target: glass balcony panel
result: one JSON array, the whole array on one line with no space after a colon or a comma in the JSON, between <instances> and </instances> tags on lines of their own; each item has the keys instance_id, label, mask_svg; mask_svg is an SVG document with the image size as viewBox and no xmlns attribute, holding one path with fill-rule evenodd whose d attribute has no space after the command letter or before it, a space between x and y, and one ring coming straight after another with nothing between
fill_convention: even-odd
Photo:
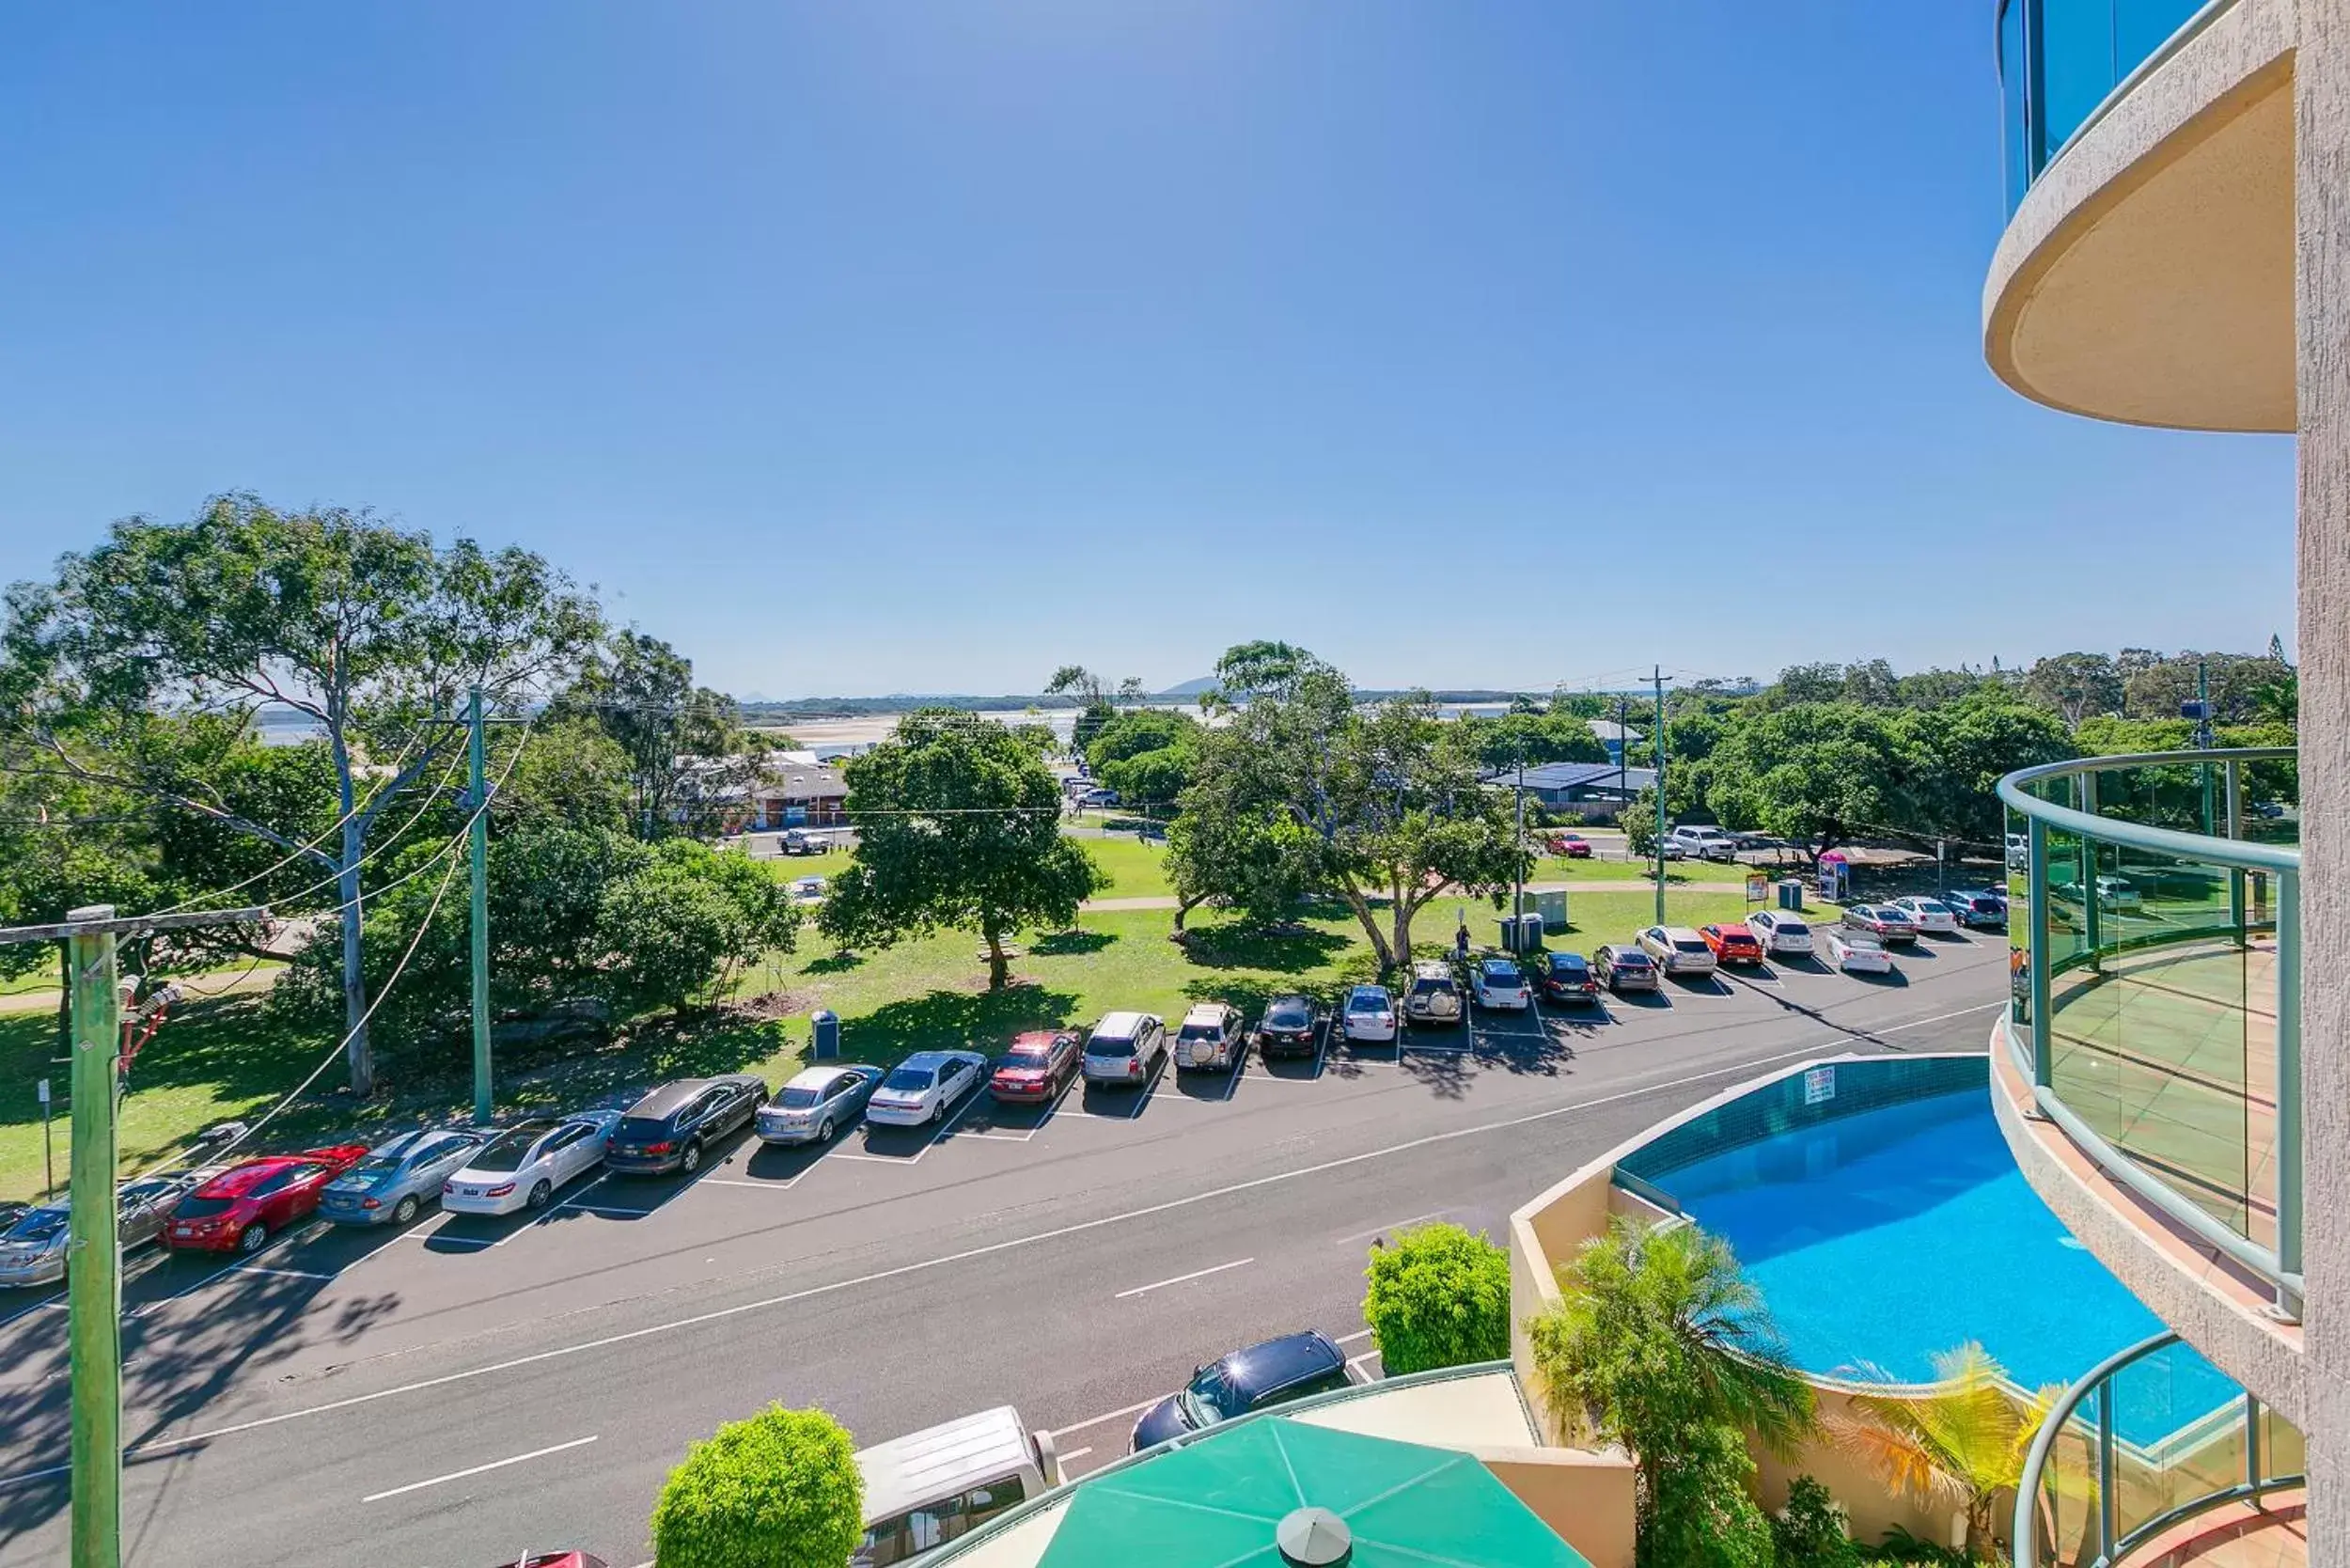
<instances>
[{"instance_id":1,"label":"glass balcony panel","mask_svg":"<svg viewBox=\"0 0 2350 1568\"><path fill-rule=\"evenodd\" d=\"M2030 183L2121 84L2205 7L2204 0L2010 0L1999 14L1998 36L2008 194L2012 211Z\"/></svg>"},{"instance_id":2,"label":"glass balcony panel","mask_svg":"<svg viewBox=\"0 0 2350 1568\"><path fill-rule=\"evenodd\" d=\"M2261 1482L2306 1475L2306 1453L2303 1436L2298 1428L2264 1405L2260 1414L2261 1450Z\"/></svg>"},{"instance_id":3,"label":"glass balcony panel","mask_svg":"<svg viewBox=\"0 0 2350 1568\"><path fill-rule=\"evenodd\" d=\"M2119 1540L2196 1499L2239 1485L2246 1471L2246 1427L2242 1390L2185 1343L2173 1343L2122 1368L2111 1379L2110 1391L2116 1412L2113 1513L2114 1532Z\"/></svg>"}]
</instances>

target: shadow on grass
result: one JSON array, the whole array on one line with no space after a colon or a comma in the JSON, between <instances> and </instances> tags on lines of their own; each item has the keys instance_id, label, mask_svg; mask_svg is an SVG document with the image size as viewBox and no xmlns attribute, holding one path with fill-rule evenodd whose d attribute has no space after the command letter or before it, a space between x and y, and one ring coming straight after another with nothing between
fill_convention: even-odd
<instances>
[{"instance_id":1,"label":"shadow on grass","mask_svg":"<svg viewBox=\"0 0 2350 1568\"><path fill-rule=\"evenodd\" d=\"M813 975L825 975L848 972L861 966L866 960L855 952L844 950L808 961L803 967L803 973Z\"/></svg>"},{"instance_id":2,"label":"shadow on grass","mask_svg":"<svg viewBox=\"0 0 2350 1568\"><path fill-rule=\"evenodd\" d=\"M1092 954L1100 952L1120 939L1115 933L1073 930L1040 935L1027 946L1031 956L1047 957Z\"/></svg>"},{"instance_id":3,"label":"shadow on grass","mask_svg":"<svg viewBox=\"0 0 2350 1568\"><path fill-rule=\"evenodd\" d=\"M1280 973L1303 973L1323 968L1353 945L1344 937L1311 926L1227 923L1188 927L1182 946L1190 963L1205 967L1249 969Z\"/></svg>"},{"instance_id":4,"label":"shadow on grass","mask_svg":"<svg viewBox=\"0 0 2350 1568\"><path fill-rule=\"evenodd\" d=\"M843 1023L843 1051L858 1059L887 1064L915 1050L971 1047L993 1053L1007 1038L1025 1030L1061 1027L1073 1022L1078 1004L1077 996L1029 980L1018 980L1000 991L974 993L938 989L921 996L885 1003L870 1013Z\"/></svg>"}]
</instances>

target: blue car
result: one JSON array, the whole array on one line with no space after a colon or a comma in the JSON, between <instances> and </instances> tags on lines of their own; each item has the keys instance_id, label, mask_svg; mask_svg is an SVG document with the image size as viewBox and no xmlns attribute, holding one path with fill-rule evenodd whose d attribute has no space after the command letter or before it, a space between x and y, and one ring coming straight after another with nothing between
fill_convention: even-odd
<instances>
[{"instance_id":1,"label":"blue car","mask_svg":"<svg viewBox=\"0 0 2350 1568\"><path fill-rule=\"evenodd\" d=\"M1146 1410L1132 1432L1131 1448L1135 1452L1191 1431L1201 1430L1249 1412L1345 1388L1352 1382L1344 1356L1334 1342L1318 1332L1308 1331L1277 1338L1236 1352L1198 1369L1184 1388Z\"/></svg>"},{"instance_id":2,"label":"blue car","mask_svg":"<svg viewBox=\"0 0 2350 1568\"><path fill-rule=\"evenodd\" d=\"M329 1220L353 1225L407 1224L424 1208L438 1201L444 1182L462 1168L491 1136L489 1130L442 1129L407 1133L373 1149L352 1168L327 1184L321 1195L319 1214Z\"/></svg>"}]
</instances>

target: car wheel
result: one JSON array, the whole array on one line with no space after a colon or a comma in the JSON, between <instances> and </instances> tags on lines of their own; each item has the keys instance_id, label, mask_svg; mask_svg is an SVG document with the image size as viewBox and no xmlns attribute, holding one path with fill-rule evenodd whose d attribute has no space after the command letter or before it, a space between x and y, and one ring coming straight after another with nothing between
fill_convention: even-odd
<instances>
[{"instance_id":1,"label":"car wheel","mask_svg":"<svg viewBox=\"0 0 2350 1568\"><path fill-rule=\"evenodd\" d=\"M256 1221L246 1227L239 1235L237 1245L241 1254L251 1255L257 1253L265 1247L269 1239L269 1231L265 1222Z\"/></svg>"},{"instance_id":2,"label":"car wheel","mask_svg":"<svg viewBox=\"0 0 2350 1568\"><path fill-rule=\"evenodd\" d=\"M928 1122L935 1124L943 1120L946 1110L946 1104L943 1099L934 1105L927 1119Z\"/></svg>"},{"instance_id":3,"label":"car wheel","mask_svg":"<svg viewBox=\"0 0 2350 1568\"><path fill-rule=\"evenodd\" d=\"M391 1216L392 1222L397 1226L406 1226L415 1218L419 1206L418 1199L413 1194L404 1197L397 1203Z\"/></svg>"},{"instance_id":4,"label":"car wheel","mask_svg":"<svg viewBox=\"0 0 2350 1568\"><path fill-rule=\"evenodd\" d=\"M821 1144L827 1143L832 1139L835 1134L835 1124L829 1118L820 1122L816 1135L816 1141Z\"/></svg>"},{"instance_id":5,"label":"car wheel","mask_svg":"<svg viewBox=\"0 0 2350 1568\"><path fill-rule=\"evenodd\" d=\"M542 1210L547 1206L552 1195L552 1186L548 1181L541 1179L533 1185L526 1198L526 1207L532 1211Z\"/></svg>"},{"instance_id":6,"label":"car wheel","mask_svg":"<svg viewBox=\"0 0 2350 1568\"><path fill-rule=\"evenodd\" d=\"M697 1171L701 1163L701 1148L698 1140L689 1140L681 1155L681 1171L689 1176Z\"/></svg>"}]
</instances>

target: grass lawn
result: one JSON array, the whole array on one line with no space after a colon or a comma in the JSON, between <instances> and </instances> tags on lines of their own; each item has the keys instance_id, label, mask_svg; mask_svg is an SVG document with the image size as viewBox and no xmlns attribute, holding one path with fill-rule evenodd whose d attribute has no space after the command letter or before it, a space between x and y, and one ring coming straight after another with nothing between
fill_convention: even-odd
<instances>
[{"instance_id":1,"label":"grass lawn","mask_svg":"<svg viewBox=\"0 0 2350 1568\"><path fill-rule=\"evenodd\" d=\"M1653 862L1606 859L1595 855L1586 860L1546 856L1537 861L1531 878L1538 882L1621 881L1644 879L1653 873ZM1668 888L1679 886L1741 886L1751 867L1696 860L1667 861Z\"/></svg>"},{"instance_id":2,"label":"grass lawn","mask_svg":"<svg viewBox=\"0 0 2350 1568\"><path fill-rule=\"evenodd\" d=\"M1163 843L1145 843L1131 836L1108 838L1088 836L1076 839L1111 881L1096 897L1116 898L1168 895L1172 892L1164 870L1166 851ZM833 878L849 866L852 855L845 849L834 849L818 855L780 857L759 862L781 882L811 874Z\"/></svg>"}]
</instances>

